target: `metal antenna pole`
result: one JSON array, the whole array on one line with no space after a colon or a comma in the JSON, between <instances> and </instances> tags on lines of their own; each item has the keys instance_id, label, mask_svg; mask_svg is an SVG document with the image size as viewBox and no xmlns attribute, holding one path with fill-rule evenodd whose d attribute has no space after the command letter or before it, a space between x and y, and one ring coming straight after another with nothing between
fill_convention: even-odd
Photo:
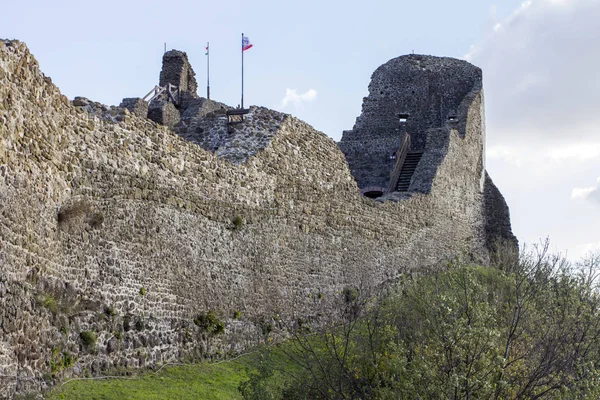
<instances>
[{"instance_id":1,"label":"metal antenna pole","mask_svg":"<svg viewBox=\"0 0 600 400\"><path fill-rule=\"evenodd\" d=\"M167 44L165 41L164 46L164 53L166 53L167 49Z\"/></svg>"}]
</instances>

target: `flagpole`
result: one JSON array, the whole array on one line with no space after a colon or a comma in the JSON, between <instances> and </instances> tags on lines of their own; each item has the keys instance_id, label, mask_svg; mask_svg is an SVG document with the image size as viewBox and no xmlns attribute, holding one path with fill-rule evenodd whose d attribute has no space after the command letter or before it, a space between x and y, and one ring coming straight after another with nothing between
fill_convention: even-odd
<instances>
[{"instance_id":1,"label":"flagpole","mask_svg":"<svg viewBox=\"0 0 600 400\"><path fill-rule=\"evenodd\" d=\"M241 107L243 110L244 106L244 59L243 40L244 35L242 32L242 40L240 44L242 55L242 79L241 84L242 82L241 101Z\"/></svg>"},{"instance_id":2,"label":"flagpole","mask_svg":"<svg viewBox=\"0 0 600 400\"><path fill-rule=\"evenodd\" d=\"M207 42L207 48L206 46L207 51L206 56L207 54L207 99L210 100L210 84L209 80L210 74L210 55L209 42Z\"/></svg>"}]
</instances>

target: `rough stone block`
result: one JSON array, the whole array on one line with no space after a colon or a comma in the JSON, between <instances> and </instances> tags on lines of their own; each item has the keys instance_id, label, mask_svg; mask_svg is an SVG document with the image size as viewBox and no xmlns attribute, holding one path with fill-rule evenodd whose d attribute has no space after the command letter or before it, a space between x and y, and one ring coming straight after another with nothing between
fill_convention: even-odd
<instances>
[{"instance_id":1,"label":"rough stone block","mask_svg":"<svg viewBox=\"0 0 600 400\"><path fill-rule=\"evenodd\" d=\"M128 110L133 114L139 117L144 118L148 117L148 111L149 107L147 102L140 98L124 98L119 106L119 107L124 108Z\"/></svg>"},{"instance_id":2,"label":"rough stone block","mask_svg":"<svg viewBox=\"0 0 600 400\"><path fill-rule=\"evenodd\" d=\"M172 103L168 102L153 102L150 106L148 112L148 118L155 122L172 128L180 122L181 118L179 111Z\"/></svg>"}]
</instances>

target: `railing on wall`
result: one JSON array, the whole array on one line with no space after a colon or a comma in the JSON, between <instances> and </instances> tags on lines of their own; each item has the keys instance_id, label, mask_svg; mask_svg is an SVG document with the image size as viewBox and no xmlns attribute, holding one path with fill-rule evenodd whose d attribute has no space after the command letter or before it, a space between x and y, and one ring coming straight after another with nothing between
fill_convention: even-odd
<instances>
[{"instance_id":1,"label":"railing on wall","mask_svg":"<svg viewBox=\"0 0 600 400\"><path fill-rule=\"evenodd\" d=\"M405 133L402 140L401 144L395 156L396 158L396 163L394 168L391 174L389 187L388 188L388 193L395 191L401 171L405 161L410 145L411 140L409 134Z\"/></svg>"},{"instance_id":2,"label":"railing on wall","mask_svg":"<svg viewBox=\"0 0 600 400\"><path fill-rule=\"evenodd\" d=\"M166 91L168 97L175 105L179 105L180 101L180 93L178 87L169 83L168 83L166 87L163 87L156 85L147 95L143 97L143 100L149 103Z\"/></svg>"}]
</instances>

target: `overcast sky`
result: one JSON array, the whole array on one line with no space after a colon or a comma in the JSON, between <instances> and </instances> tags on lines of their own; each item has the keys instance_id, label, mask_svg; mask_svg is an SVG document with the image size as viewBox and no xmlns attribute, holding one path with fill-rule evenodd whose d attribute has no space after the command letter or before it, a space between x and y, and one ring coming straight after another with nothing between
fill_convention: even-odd
<instances>
[{"instance_id":1,"label":"overcast sky","mask_svg":"<svg viewBox=\"0 0 600 400\"><path fill-rule=\"evenodd\" d=\"M359 113L372 71L389 59L412 52L467 59L483 69L487 119L487 169L509 203L514 231L521 242L534 243L549 236L555 248L576 258L600 246L600 95L600 0L514 0L328 1L241 1L215 2L191 1L105 1L101 2L4 0L0 12L0 37L25 40L45 71L69 98L80 95L108 104L118 104L123 97L143 96L158 82L164 44L187 52L197 74L200 95L205 95L206 59L203 46L211 42L211 98L236 106L240 100L240 36L243 31L255 47L245 52L245 104L263 105L296 115L338 141L344 129L351 129Z\"/></svg>"}]
</instances>

